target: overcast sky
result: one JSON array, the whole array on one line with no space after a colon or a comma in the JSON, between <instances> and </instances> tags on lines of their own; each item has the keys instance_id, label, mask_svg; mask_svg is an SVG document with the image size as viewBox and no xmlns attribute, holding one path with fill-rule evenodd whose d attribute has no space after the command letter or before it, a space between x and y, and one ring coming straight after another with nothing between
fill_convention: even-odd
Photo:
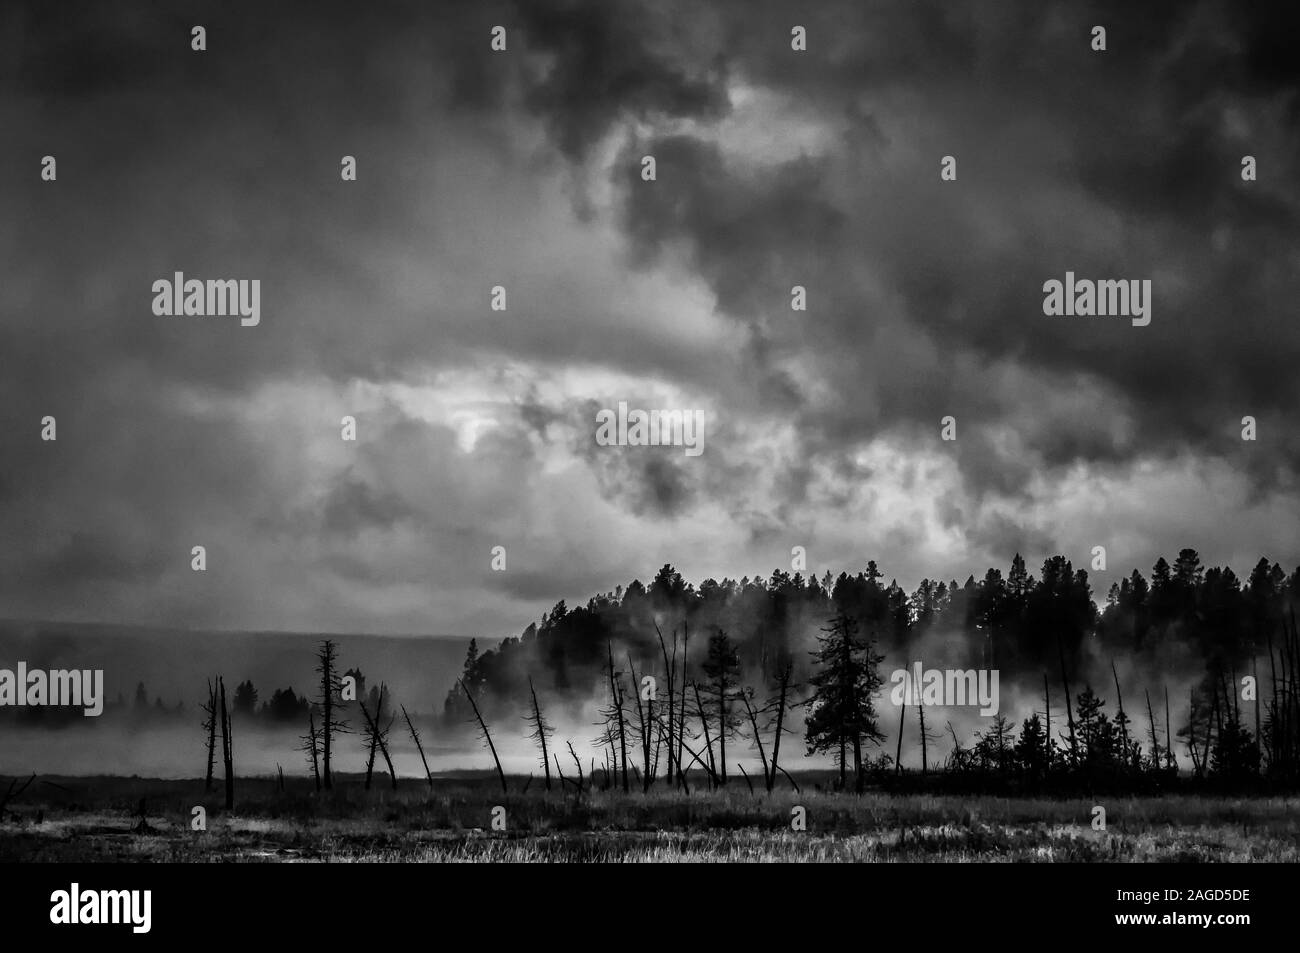
<instances>
[{"instance_id":1,"label":"overcast sky","mask_svg":"<svg viewBox=\"0 0 1300 953\"><path fill-rule=\"evenodd\" d=\"M806 546L810 570L855 571L873 558L905 587L1059 553L1086 567L1092 546L1107 546L1110 572L1092 574L1095 589L1186 545L1244 575L1261 554L1293 567L1300 558L1299 322L1297 16L1234 3L650 2L287 4L8 3L0 17L0 616L263 629L512 635L560 598L575 602L673 562L691 581L789 569L791 546ZM1044 316L1042 283L1066 274L1152 280L1152 321ZM178 270L188 277L260 279L262 321L153 315L151 284ZM704 411L704 451L595 445L595 412L618 404ZM207 547L208 571L190 571L191 546ZM358 181L340 180L341 156L356 156ZM1242 182L1241 156L1257 157L1258 181ZM1107 26L1107 51L1090 49L1092 25ZM508 311L489 309L492 286L507 288ZM790 310L794 284L807 287L808 311ZM957 441L939 440L942 416L957 418ZM57 157L57 181L40 181L43 155ZM192 25L206 26L207 51L190 50ZM806 26L808 51L791 51L792 26ZM492 26L507 27L507 51L490 50ZM940 181L942 156L957 158L957 181ZM1242 416L1258 419L1258 441L1241 440ZM656 156L657 181L641 180L641 156ZM39 439L44 415L57 418L57 442ZM359 421L355 444L339 437L346 414ZM506 572L489 567L496 545L507 549Z\"/></svg>"}]
</instances>

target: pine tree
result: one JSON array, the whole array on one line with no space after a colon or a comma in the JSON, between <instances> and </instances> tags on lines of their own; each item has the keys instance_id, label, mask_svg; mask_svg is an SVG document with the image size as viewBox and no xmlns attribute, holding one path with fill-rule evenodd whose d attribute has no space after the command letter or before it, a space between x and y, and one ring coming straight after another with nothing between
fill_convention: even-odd
<instances>
[{"instance_id":1,"label":"pine tree","mask_svg":"<svg viewBox=\"0 0 1300 953\"><path fill-rule=\"evenodd\" d=\"M813 653L817 668L809 680L815 692L806 703L809 712L804 726L808 754L833 751L839 768L841 789L845 786L850 747L857 788L862 790L862 743L867 742L878 744L885 738L876 721L874 696L881 686L881 678L876 668L884 656L876 654L871 643L858 634L857 621L841 613L822 630L817 651Z\"/></svg>"}]
</instances>

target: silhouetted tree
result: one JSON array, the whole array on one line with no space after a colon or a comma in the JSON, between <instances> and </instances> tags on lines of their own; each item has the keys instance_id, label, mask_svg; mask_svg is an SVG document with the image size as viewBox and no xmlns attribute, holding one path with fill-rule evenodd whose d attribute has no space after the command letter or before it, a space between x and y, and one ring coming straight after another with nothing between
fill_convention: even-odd
<instances>
[{"instance_id":1,"label":"silhouetted tree","mask_svg":"<svg viewBox=\"0 0 1300 953\"><path fill-rule=\"evenodd\" d=\"M711 716L714 720L719 750L719 782L724 786L727 782L726 744L728 739L734 737L740 722L739 716L733 711L734 698L740 673L740 664L735 646L723 630L719 629L709 640L703 670L705 676L704 689L711 702L706 717Z\"/></svg>"},{"instance_id":2,"label":"silhouetted tree","mask_svg":"<svg viewBox=\"0 0 1300 953\"><path fill-rule=\"evenodd\" d=\"M809 680L814 690L806 704L808 709L805 730L808 753L834 751L839 769L841 787L845 786L849 747L852 749L853 765L858 790L862 790L862 743L880 743L884 736L875 721L874 696L882 683L876 667L882 659L867 640L858 635L856 621L841 614L820 632L818 649L813 655L818 667Z\"/></svg>"},{"instance_id":3,"label":"silhouetted tree","mask_svg":"<svg viewBox=\"0 0 1300 953\"><path fill-rule=\"evenodd\" d=\"M350 726L337 716L342 681L337 672L337 644L327 638L319 644L316 666L320 695L316 703L322 717L319 725L322 781L325 789L332 789L332 748L334 735L349 732Z\"/></svg>"},{"instance_id":4,"label":"silhouetted tree","mask_svg":"<svg viewBox=\"0 0 1300 953\"><path fill-rule=\"evenodd\" d=\"M537 698L536 691L530 675L529 680L529 686L531 701L531 714L524 719L531 725L531 731L529 737L540 747L540 758L544 771L546 790L551 791L550 761L548 753L548 741L555 731L545 718Z\"/></svg>"}]
</instances>

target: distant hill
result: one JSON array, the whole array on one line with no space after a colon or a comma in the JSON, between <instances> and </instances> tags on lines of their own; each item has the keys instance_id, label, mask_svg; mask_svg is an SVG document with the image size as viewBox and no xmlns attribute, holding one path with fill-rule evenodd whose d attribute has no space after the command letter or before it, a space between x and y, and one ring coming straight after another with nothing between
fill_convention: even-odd
<instances>
[{"instance_id":1,"label":"distant hill","mask_svg":"<svg viewBox=\"0 0 1300 953\"><path fill-rule=\"evenodd\" d=\"M0 620L0 667L13 668L20 659L35 668L103 669L106 699L132 698L138 683L144 682L150 701L159 696L170 707L183 700L190 709L203 702L208 677L221 673L229 687L250 678L265 702L275 689L290 686L299 694L314 694L314 649L322 636L305 633L204 631L136 626L37 621ZM368 684L386 681L394 697L414 712L440 712L448 691L461 671L470 639L456 636L331 634L338 645L342 669L360 668Z\"/></svg>"}]
</instances>

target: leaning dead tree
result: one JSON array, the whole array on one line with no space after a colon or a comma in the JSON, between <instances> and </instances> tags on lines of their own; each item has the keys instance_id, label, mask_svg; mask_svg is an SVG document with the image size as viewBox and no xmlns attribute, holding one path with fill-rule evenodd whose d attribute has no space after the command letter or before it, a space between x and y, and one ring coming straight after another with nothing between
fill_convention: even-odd
<instances>
[{"instance_id":1,"label":"leaning dead tree","mask_svg":"<svg viewBox=\"0 0 1300 953\"><path fill-rule=\"evenodd\" d=\"M539 746L541 763L544 770L546 791L551 791L550 758L548 752L548 741L554 732L552 726L547 722L539 704L534 686L530 675L528 680L531 698L531 713L524 718L531 726L529 737Z\"/></svg>"},{"instance_id":2,"label":"leaning dead tree","mask_svg":"<svg viewBox=\"0 0 1300 953\"><path fill-rule=\"evenodd\" d=\"M370 790L376 751L382 754L388 768L392 789L397 789L397 779L388 749L387 738L396 717L390 715L386 724L382 724L384 701L387 692L385 684L381 683L377 696L376 709L373 717L368 711L363 700L358 703L365 722L363 732L369 751L365 784L365 789Z\"/></svg>"},{"instance_id":3,"label":"leaning dead tree","mask_svg":"<svg viewBox=\"0 0 1300 953\"><path fill-rule=\"evenodd\" d=\"M481 732L482 738L492 754L503 792L509 794L505 775L500 762L487 725L482 716L475 699L463 680L457 680L470 703Z\"/></svg>"},{"instance_id":4,"label":"leaning dead tree","mask_svg":"<svg viewBox=\"0 0 1300 953\"><path fill-rule=\"evenodd\" d=\"M577 787L579 793L582 793L584 786L584 777L581 763L573 748L572 741L566 742L568 749L577 769L578 775Z\"/></svg>"},{"instance_id":5,"label":"leaning dead tree","mask_svg":"<svg viewBox=\"0 0 1300 953\"><path fill-rule=\"evenodd\" d=\"M700 762L706 772L709 779L711 788L718 786L719 782L713 754L713 744L710 729L709 713L706 709L701 698L698 682L692 681L691 686L694 695L696 715L700 721L705 743L705 751L708 763Z\"/></svg>"},{"instance_id":6,"label":"leaning dead tree","mask_svg":"<svg viewBox=\"0 0 1300 953\"><path fill-rule=\"evenodd\" d=\"M201 707L206 716L201 726L206 736L206 746L207 754L205 784L205 792L211 792L214 781L215 757L215 746L217 722L217 697L213 682L209 678L207 702Z\"/></svg>"},{"instance_id":7,"label":"leaning dead tree","mask_svg":"<svg viewBox=\"0 0 1300 953\"><path fill-rule=\"evenodd\" d=\"M433 787L433 780L424 751L419 733L418 733L403 704L401 710L405 720L411 737L415 744L420 755L430 789Z\"/></svg>"},{"instance_id":8,"label":"leaning dead tree","mask_svg":"<svg viewBox=\"0 0 1300 953\"><path fill-rule=\"evenodd\" d=\"M227 704L223 678L219 676L218 681L220 720L222 731L222 747L224 767L225 795L225 806L227 810L233 810L234 804L233 741L231 720Z\"/></svg>"}]
</instances>

